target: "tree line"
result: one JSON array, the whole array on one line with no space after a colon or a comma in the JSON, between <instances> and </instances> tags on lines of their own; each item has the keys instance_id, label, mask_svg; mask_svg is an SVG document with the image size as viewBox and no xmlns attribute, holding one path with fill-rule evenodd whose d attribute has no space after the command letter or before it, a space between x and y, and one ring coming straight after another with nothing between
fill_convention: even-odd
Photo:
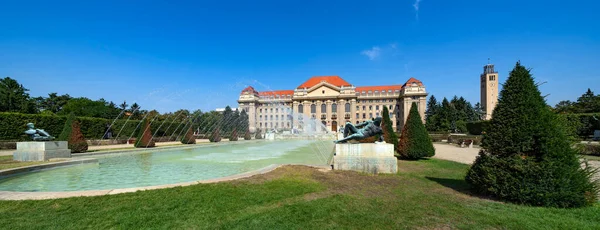
<instances>
[{"instance_id":1,"label":"tree line","mask_svg":"<svg viewBox=\"0 0 600 230\"><path fill-rule=\"evenodd\" d=\"M600 94L595 95L593 91L589 87L586 92L582 95L575 101L573 102L569 100L565 100L561 101L555 105L554 110L557 113L565 114L568 113L600 113Z\"/></svg>"},{"instance_id":2,"label":"tree line","mask_svg":"<svg viewBox=\"0 0 600 230\"><path fill-rule=\"evenodd\" d=\"M479 103L476 103L474 108L472 104L462 97L455 96L449 101L444 97L440 103L433 94L428 100L427 107L425 114L426 118L426 127L429 132L456 132L463 133L467 131L467 123L471 122L480 121L482 118L483 112Z\"/></svg>"}]
</instances>

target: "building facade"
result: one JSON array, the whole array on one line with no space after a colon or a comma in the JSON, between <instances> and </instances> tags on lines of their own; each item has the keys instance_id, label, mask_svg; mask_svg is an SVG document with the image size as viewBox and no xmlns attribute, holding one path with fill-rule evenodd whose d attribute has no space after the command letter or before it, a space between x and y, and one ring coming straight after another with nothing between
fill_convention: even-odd
<instances>
[{"instance_id":1,"label":"building facade","mask_svg":"<svg viewBox=\"0 0 600 230\"><path fill-rule=\"evenodd\" d=\"M415 78L411 78L402 85L376 86L354 86L338 76L320 76L311 78L293 90L283 90L259 92L250 86L244 89L239 96L238 107L246 111L249 116L249 125L252 132L258 128L262 130L271 129L303 129L304 121L308 119L317 120L331 131L335 132L347 122L357 124L382 115L383 107L388 107L394 129L398 131L402 128L408 116L411 104L415 102L423 120L426 107L426 98L427 94L423 83Z\"/></svg>"},{"instance_id":2,"label":"building facade","mask_svg":"<svg viewBox=\"0 0 600 230\"><path fill-rule=\"evenodd\" d=\"M484 66L484 70L480 77L481 88L480 92L481 94L481 98L480 103L482 107L482 111L484 112L482 119L487 120L491 119L493 111L497 104L498 100L498 73L494 69L494 64L488 64Z\"/></svg>"}]
</instances>

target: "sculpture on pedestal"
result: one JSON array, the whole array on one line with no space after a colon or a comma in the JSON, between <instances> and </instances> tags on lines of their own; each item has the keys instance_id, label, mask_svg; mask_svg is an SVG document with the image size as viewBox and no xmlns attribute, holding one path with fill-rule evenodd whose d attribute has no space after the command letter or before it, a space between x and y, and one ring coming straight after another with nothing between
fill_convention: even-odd
<instances>
[{"instance_id":1,"label":"sculpture on pedestal","mask_svg":"<svg viewBox=\"0 0 600 230\"><path fill-rule=\"evenodd\" d=\"M35 129L33 123L28 123L27 125L28 129L24 133L28 135L32 138L33 141L50 141L54 139L54 137L50 136L47 132L42 129Z\"/></svg>"},{"instance_id":2,"label":"sculpture on pedestal","mask_svg":"<svg viewBox=\"0 0 600 230\"><path fill-rule=\"evenodd\" d=\"M340 143L345 143L350 140L359 140L363 139L380 134L378 141L381 142L383 141L383 131L381 127L380 127L382 119L381 117L377 117L371 121L366 121L362 123L356 125L356 126L349 122L346 123L343 130L344 138L333 142L337 144Z\"/></svg>"}]
</instances>

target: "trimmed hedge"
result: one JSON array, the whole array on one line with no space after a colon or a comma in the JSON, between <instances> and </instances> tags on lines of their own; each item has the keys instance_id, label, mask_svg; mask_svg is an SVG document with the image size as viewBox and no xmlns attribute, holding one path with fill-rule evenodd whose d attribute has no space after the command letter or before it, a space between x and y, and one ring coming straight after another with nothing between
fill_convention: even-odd
<instances>
[{"instance_id":1,"label":"trimmed hedge","mask_svg":"<svg viewBox=\"0 0 600 230\"><path fill-rule=\"evenodd\" d=\"M471 140L473 141L473 145L480 145L482 138L482 136L470 135L461 136L457 135L451 135L447 137L448 143L456 144L460 145L463 141L467 140Z\"/></svg>"},{"instance_id":2,"label":"trimmed hedge","mask_svg":"<svg viewBox=\"0 0 600 230\"><path fill-rule=\"evenodd\" d=\"M0 140L23 141L30 140L23 132L26 130L26 124L30 122L34 124L36 128L43 129L53 136L57 137L61 133L68 116L33 114L28 114L0 112ZM106 125L111 124L113 120L100 118L82 117L76 117L80 122L81 131L84 136L89 139L101 139L106 131ZM114 138L120 131L119 139L126 139L133 135L137 135L140 129L138 126L140 120L131 120L122 119L115 121L112 127ZM150 128L156 132L155 137L162 137L164 134L168 136L174 134L176 136L180 133L183 126L180 122L165 122L161 127L162 121L154 121Z\"/></svg>"}]
</instances>

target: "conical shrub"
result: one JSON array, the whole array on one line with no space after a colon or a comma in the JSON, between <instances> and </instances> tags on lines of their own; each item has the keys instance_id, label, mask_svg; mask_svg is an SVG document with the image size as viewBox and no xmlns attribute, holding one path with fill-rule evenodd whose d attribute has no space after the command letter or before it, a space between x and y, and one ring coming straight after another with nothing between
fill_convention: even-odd
<instances>
[{"instance_id":1,"label":"conical shrub","mask_svg":"<svg viewBox=\"0 0 600 230\"><path fill-rule=\"evenodd\" d=\"M80 128L80 123L76 119L75 115L72 113L70 113L65 124L63 129L58 139L59 140L68 142L68 147L72 153L82 153L88 151L88 144L83 135Z\"/></svg>"},{"instance_id":2,"label":"conical shrub","mask_svg":"<svg viewBox=\"0 0 600 230\"><path fill-rule=\"evenodd\" d=\"M257 128L256 131L255 135L255 139L262 139L262 137L261 130Z\"/></svg>"},{"instance_id":3,"label":"conical shrub","mask_svg":"<svg viewBox=\"0 0 600 230\"><path fill-rule=\"evenodd\" d=\"M134 145L137 148L146 148L155 147L155 143L152 139L152 135L150 127L150 122L147 120L149 119L145 119L141 121L143 125L143 127L138 134L136 141Z\"/></svg>"},{"instance_id":4,"label":"conical shrub","mask_svg":"<svg viewBox=\"0 0 600 230\"><path fill-rule=\"evenodd\" d=\"M250 132L247 128L245 135L244 136L244 140L251 140L251 137Z\"/></svg>"},{"instance_id":5,"label":"conical shrub","mask_svg":"<svg viewBox=\"0 0 600 230\"><path fill-rule=\"evenodd\" d=\"M591 179L593 172L589 167L580 163L576 151L569 142L566 131L557 117L546 104L529 70L518 63L511 72L500 93L498 103L492 114L492 118L483 137L482 144L483 149L466 175L466 181L473 186L474 190L480 193L493 196L506 201L522 204L553 207L577 207L593 205L597 199L598 186Z\"/></svg>"},{"instance_id":6,"label":"conical shrub","mask_svg":"<svg viewBox=\"0 0 600 230\"><path fill-rule=\"evenodd\" d=\"M238 129L234 128L230 136L229 140L232 141L238 141L238 137L237 130Z\"/></svg>"},{"instance_id":7,"label":"conical shrub","mask_svg":"<svg viewBox=\"0 0 600 230\"><path fill-rule=\"evenodd\" d=\"M209 141L212 142L220 142L221 140L221 138L219 128L215 128L210 136Z\"/></svg>"},{"instance_id":8,"label":"conical shrub","mask_svg":"<svg viewBox=\"0 0 600 230\"><path fill-rule=\"evenodd\" d=\"M413 102L406 123L403 128L398 146L398 153L401 158L406 159L419 159L425 157L431 157L435 155L435 149L420 116L419 112L418 112L416 103Z\"/></svg>"},{"instance_id":9,"label":"conical shrub","mask_svg":"<svg viewBox=\"0 0 600 230\"><path fill-rule=\"evenodd\" d=\"M193 134L193 130L191 126L187 129L187 130L185 135L181 138L181 143L186 144L194 144L196 143L196 139L194 135Z\"/></svg>"}]
</instances>

